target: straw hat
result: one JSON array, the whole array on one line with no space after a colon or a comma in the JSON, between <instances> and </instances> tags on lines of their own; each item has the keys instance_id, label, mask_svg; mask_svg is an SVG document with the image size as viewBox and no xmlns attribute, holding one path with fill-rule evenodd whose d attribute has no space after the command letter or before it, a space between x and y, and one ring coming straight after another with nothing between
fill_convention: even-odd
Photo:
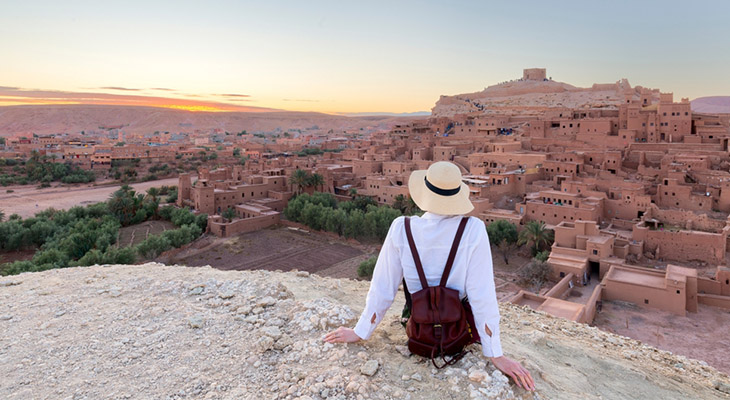
<instances>
[{"instance_id":1,"label":"straw hat","mask_svg":"<svg viewBox=\"0 0 730 400\"><path fill-rule=\"evenodd\" d=\"M469 187L462 182L460 169L453 163L442 161L433 164L426 170L416 170L411 173L408 185L410 194L414 201L422 210L443 215L457 215L466 214L475 209L469 199Z\"/></svg>"}]
</instances>

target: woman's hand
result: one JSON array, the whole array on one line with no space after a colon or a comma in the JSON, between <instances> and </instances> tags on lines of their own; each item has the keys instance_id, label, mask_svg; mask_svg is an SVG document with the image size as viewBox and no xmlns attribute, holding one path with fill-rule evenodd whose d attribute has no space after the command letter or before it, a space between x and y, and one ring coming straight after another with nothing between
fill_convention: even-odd
<instances>
[{"instance_id":1,"label":"woman's hand","mask_svg":"<svg viewBox=\"0 0 730 400\"><path fill-rule=\"evenodd\" d=\"M513 379L517 386L526 390L533 391L535 390L535 386L534 381L529 372L517 362L504 356L492 358L490 359L496 368Z\"/></svg>"},{"instance_id":2,"label":"woman's hand","mask_svg":"<svg viewBox=\"0 0 730 400\"><path fill-rule=\"evenodd\" d=\"M350 343L359 341L362 339L351 328L339 327L339 328L325 335L324 341L330 343Z\"/></svg>"}]
</instances>

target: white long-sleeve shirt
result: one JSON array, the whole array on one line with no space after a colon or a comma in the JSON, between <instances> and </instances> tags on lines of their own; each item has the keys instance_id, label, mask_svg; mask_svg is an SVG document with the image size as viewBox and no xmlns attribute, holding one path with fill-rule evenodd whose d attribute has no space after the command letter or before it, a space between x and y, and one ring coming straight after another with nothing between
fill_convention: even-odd
<instances>
[{"instance_id":1,"label":"white long-sleeve shirt","mask_svg":"<svg viewBox=\"0 0 730 400\"><path fill-rule=\"evenodd\" d=\"M499 335L499 324L500 318L494 281L491 251L484 222L474 217L470 217L461 240L447 284L448 288L458 290L461 298L467 296L473 312L476 326L482 343L483 354L488 357L498 357L503 355ZM398 217L391 225L375 266L365 308L354 330L357 335L363 339L369 339L375 329L393 302L402 279L405 278L409 292L414 293L422 288L405 233L404 217ZM437 286L440 281L461 217L440 215L426 212L422 217L411 217L412 235L420 256L429 286ZM491 335L486 334L485 325L491 330ZM374 314L376 319L371 323Z\"/></svg>"}]
</instances>

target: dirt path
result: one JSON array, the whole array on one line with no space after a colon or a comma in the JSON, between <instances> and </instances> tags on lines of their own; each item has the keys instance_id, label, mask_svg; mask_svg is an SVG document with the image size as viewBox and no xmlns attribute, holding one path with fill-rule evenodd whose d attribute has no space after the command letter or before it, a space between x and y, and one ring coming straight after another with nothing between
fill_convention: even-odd
<instances>
[{"instance_id":1,"label":"dirt path","mask_svg":"<svg viewBox=\"0 0 730 400\"><path fill-rule=\"evenodd\" d=\"M48 208L52 208L65 210L79 205L83 206L107 200L112 193L119 189L120 184L101 186L62 186L40 189L34 186L21 186L9 187L0 189L0 208L7 216L17 214L24 218L32 217L36 213ZM145 192L149 187L170 186L177 186L179 178L170 178L160 180L130 184L137 192ZM13 190L12 194L7 192L8 189Z\"/></svg>"},{"instance_id":2,"label":"dirt path","mask_svg":"<svg viewBox=\"0 0 730 400\"><path fill-rule=\"evenodd\" d=\"M637 339L655 347L689 357L705 361L712 366L726 373L730 373L730 361L727 357L727 349L730 349L730 339L727 334L727 328L730 324L730 311L708 306L700 305L697 313L688 313L684 316L679 316L663 310L643 308L630 303L614 301L604 301L601 312L597 314L594 325L602 330Z\"/></svg>"}]
</instances>

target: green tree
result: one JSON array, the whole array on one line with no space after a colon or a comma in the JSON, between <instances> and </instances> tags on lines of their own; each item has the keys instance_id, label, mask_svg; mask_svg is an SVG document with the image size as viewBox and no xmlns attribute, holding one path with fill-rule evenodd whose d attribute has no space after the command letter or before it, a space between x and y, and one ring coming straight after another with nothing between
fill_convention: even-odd
<instances>
[{"instance_id":1,"label":"green tree","mask_svg":"<svg viewBox=\"0 0 730 400\"><path fill-rule=\"evenodd\" d=\"M235 210L233 208L229 207L222 212L222 217L229 222L230 222L235 218L236 214Z\"/></svg>"},{"instance_id":2,"label":"green tree","mask_svg":"<svg viewBox=\"0 0 730 400\"><path fill-rule=\"evenodd\" d=\"M136 194L132 188L128 185L124 185L112 194L110 199L107 203L110 211L119 221L124 226L130 225L134 220L141 205L142 201Z\"/></svg>"},{"instance_id":3,"label":"green tree","mask_svg":"<svg viewBox=\"0 0 730 400\"><path fill-rule=\"evenodd\" d=\"M3 221L5 217L5 213L1 210L0 211L0 222L2 222Z\"/></svg>"},{"instance_id":4,"label":"green tree","mask_svg":"<svg viewBox=\"0 0 730 400\"><path fill-rule=\"evenodd\" d=\"M324 177L317 173L313 173L315 174L310 175L307 184L307 186L311 186L317 188L319 188L319 191L322 191L322 188L325 183Z\"/></svg>"},{"instance_id":5,"label":"green tree","mask_svg":"<svg viewBox=\"0 0 730 400\"><path fill-rule=\"evenodd\" d=\"M530 221L525 226L523 230L519 233L517 244L520 246L526 244L532 245L532 256L536 255L542 248L548 248L552 245L554 238L553 231L546 228L544 223L539 221Z\"/></svg>"},{"instance_id":6,"label":"green tree","mask_svg":"<svg viewBox=\"0 0 730 400\"><path fill-rule=\"evenodd\" d=\"M290 185L297 185L297 194L302 194L302 189L308 185L310 177L309 173L305 170L297 169L291 174L290 179Z\"/></svg>"},{"instance_id":7,"label":"green tree","mask_svg":"<svg viewBox=\"0 0 730 400\"><path fill-rule=\"evenodd\" d=\"M161 191L159 188L154 187L150 187L147 191L147 195L150 200L152 201L156 201Z\"/></svg>"},{"instance_id":8,"label":"green tree","mask_svg":"<svg viewBox=\"0 0 730 400\"><path fill-rule=\"evenodd\" d=\"M505 263L509 265L508 255L509 251L513 249L518 240L518 235L517 228L514 224L504 220L498 220L491 223L486 227L488 234L490 243L498 247L502 253Z\"/></svg>"}]
</instances>

